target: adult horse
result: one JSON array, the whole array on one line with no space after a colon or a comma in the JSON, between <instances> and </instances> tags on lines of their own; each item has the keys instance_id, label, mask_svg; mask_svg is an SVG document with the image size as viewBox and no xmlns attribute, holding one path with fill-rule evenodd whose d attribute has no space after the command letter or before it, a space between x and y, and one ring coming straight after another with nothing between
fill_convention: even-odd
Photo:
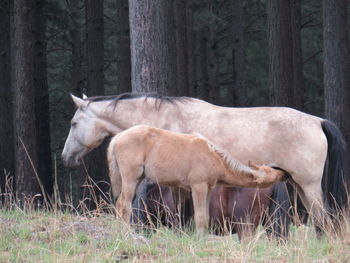
<instances>
[{"instance_id":1,"label":"adult horse","mask_svg":"<svg viewBox=\"0 0 350 263\"><path fill-rule=\"evenodd\" d=\"M64 162L68 165L77 165L81 157L102 143L105 138L138 124L143 124L182 133L200 133L241 162L246 163L250 160L257 164L272 163L289 173L306 208L315 219L317 224L322 222L324 207L323 196L331 208L344 207L347 202L346 192L349 179L348 175L344 175L345 156L345 144L339 129L330 121L289 108L281 107L234 108L216 106L198 99L182 97L177 98L163 97L157 95L131 94L127 93L116 96L93 97L84 99L72 96L74 102L78 108L71 122L71 128L62 155ZM330 174L322 180L327 154L328 152ZM326 186L327 192L323 195L321 183ZM116 184L121 182L115 182L116 178L111 178L112 184Z\"/></svg>"}]
</instances>

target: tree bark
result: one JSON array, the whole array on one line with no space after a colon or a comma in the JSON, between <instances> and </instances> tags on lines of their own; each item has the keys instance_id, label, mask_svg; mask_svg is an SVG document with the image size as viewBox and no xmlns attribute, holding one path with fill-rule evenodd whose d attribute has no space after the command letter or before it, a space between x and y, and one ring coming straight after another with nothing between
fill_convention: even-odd
<instances>
[{"instance_id":1,"label":"tree bark","mask_svg":"<svg viewBox=\"0 0 350 263\"><path fill-rule=\"evenodd\" d=\"M304 110L304 86L303 65L303 61L301 39L301 0L291 0L291 28L292 44L293 50L292 48L293 56L292 54L293 62L293 77L294 95L294 102L293 106L297 109Z\"/></svg>"},{"instance_id":2,"label":"tree bark","mask_svg":"<svg viewBox=\"0 0 350 263\"><path fill-rule=\"evenodd\" d=\"M129 0L129 10L131 37L131 52L132 74L132 88L133 92L152 92L156 91L160 94L165 95L173 95L177 93L177 78L176 45L175 38L173 0L147 0L141 1L133 0Z\"/></svg>"},{"instance_id":3,"label":"tree bark","mask_svg":"<svg viewBox=\"0 0 350 263\"><path fill-rule=\"evenodd\" d=\"M195 84L194 83L194 45L193 43L194 37L193 38L194 33L193 26L193 0L187 0L186 3L186 32L187 38L186 36L187 44L186 48L187 56L187 74L188 80L187 78L188 83L187 85L188 89L187 94L188 96L192 96L192 93L194 89Z\"/></svg>"},{"instance_id":4,"label":"tree bark","mask_svg":"<svg viewBox=\"0 0 350 263\"><path fill-rule=\"evenodd\" d=\"M87 37L87 65L88 69L87 80L87 88L89 96L100 95L104 94L104 40L103 42L104 37L103 0L86 0L86 15Z\"/></svg>"},{"instance_id":5,"label":"tree bark","mask_svg":"<svg viewBox=\"0 0 350 263\"><path fill-rule=\"evenodd\" d=\"M129 7L128 0L116 0L117 6L117 17L116 15L117 23L117 87L118 93L132 92L131 83L131 67L130 44L130 38L129 15Z\"/></svg>"},{"instance_id":6,"label":"tree bark","mask_svg":"<svg viewBox=\"0 0 350 263\"><path fill-rule=\"evenodd\" d=\"M69 3L71 23L71 27L69 32L71 39L70 46L71 44L71 57L70 86L67 91L81 97L84 92L86 92L86 87L84 84L84 76L82 68L83 62L82 63L83 58L82 51L83 46L82 35L81 22L83 14L80 4L82 2L79 0L70 0ZM80 186L85 185L86 179L86 171L85 166L81 165L74 169L69 169L69 177L65 175L65 178L60 177L59 187L65 189L71 189L70 200L75 207L78 206L80 200L83 200L86 196L84 196L85 188ZM69 103L70 107L69 112L74 112L74 105ZM69 192L64 190L63 190L63 192Z\"/></svg>"},{"instance_id":7,"label":"tree bark","mask_svg":"<svg viewBox=\"0 0 350 263\"><path fill-rule=\"evenodd\" d=\"M241 107L247 106L248 101L247 97L246 80L246 70L245 47L245 17L244 10L245 0L238 1L232 1L233 17L232 25L233 43L232 57L233 59L233 70L234 68L233 77L234 75L233 82L232 92L233 102L232 100L234 106Z\"/></svg>"},{"instance_id":8,"label":"tree bark","mask_svg":"<svg viewBox=\"0 0 350 263\"><path fill-rule=\"evenodd\" d=\"M0 2L0 146L0 191L3 193L5 189L6 175L14 176L14 154L13 129L12 106L11 81L10 74L10 8L10 0L5 0Z\"/></svg>"},{"instance_id":9,"label":"tree bark","mask_svg":"<svg viewBox=\"0 0 350 263\"><path fill-rule=\"evenodd\" d=\"M293 83L294 79L293 74L293 57L292 49L293 51L291 32L291 9L289 0L268 0L267 3L268 31L269 61L270 94L271 104L275 106L294 106L294 98Z\"/></svg>"},{"instance_id":10,"label":"tree bark","mask_svg":"<svg viewBox=\"0 0 350 263\"><path fill-rule=\"evenodd\" d=\"M86 0L86 15L87 37L87 65L88 69L87 84L87 91L89 96L104 95L104 89L104 25L103 0ZM89 190L94 189L95 193L98 198L103 197L103 195L100 190L105 194L109 190L106 183L109 180L107 171L106 150L106 144L102 144L101 146L95 149L85 158L85 162L88 174L98 186L96 188L93 184ZM89 208L94 208L94 205Z\"/></svg>"},{"instance_id":11,"label":"tree bark","mask_svg":"<svg viewBox=\"0 0 350 263\"><path fill-rule=\"evenodd\" d=\"M209 76L207 64L208 66L208 48L207 50L208 43L208 39L207 34L209 30L208 26L204 26L198 30L198 34L197 39L199 39L198 49L197 68L197 75L198 95L201 99L205 100L209 100L208 76L208 74Z\"/></svg>"},{"instance_id":12,"label":"tree bark","mask_svg":"<svg viewBox=\"0 0 350 263\"><path fill-rule=\"evenodd\" d=\"M176 35L176 43L177 77L177 95L182 96L188 96L189 92L190 76L190 68L189 62L190 58L189 49L188 47L189 43L188 39L189 35L186 31L190 29L187 25L190 19L186 17L192 14L188 13L189 8L188 5L192 4L185 0L175 0L174 4Z\"/></svg>"},{"instance_id":13,"label":"tree bark","mask_svg":"<svg viewBox=\"0 0 350 263\"><path fill-rule=\"evenodd\" d=\"M213 19L209 21L208 28L208 32L206 33L208 37L207 46L206 46L208 58L207 62L208 80L206 84L207 86L209 96L208 99L211 103L217 104L221 104L220 93L220 87L218 77L219 77L218 58L216 43L215 39L216 33L216 24Z\"/></svg>"},{"instance_id":14,"label":"tree bark","mask_svg":"<svg viewBox=\"0 0 350 263\"><path fill-rule=\"evenodd\" d=\"M34 72L35 102L35 115L37 136L38 150L38 172L40 179L43 184L46 193L50 196L53 192L52 169L50 129L50 120L49 97L47 74L46 47L46 42L45 38L46 26L45 16L43 10L45 4L45 0L36 0L36 12L35 21L36 25L35 38L35 49Z\"/></svg>"},{"instance_id":15,"label":"tree bark","mask_svg":"<svg viewBox=\"0 0 350 263\"><path fill-rule=\"evenodd\" d=\"M347 16L346 12L347 8L347 0L341 0L333 1L327 0L323 0L323 51L324 63L323 61L324 81L325 117L331 120L340 128L344 135L347 143L347 148L349 153L350 133L350 101L348 60L349 58L348 48L347 23ZM350 156L348 153L347 161L348 165L350 162ZM348 170L344 173L348 176Z\"/></svg>"},{"instance_id":16,"label":"tree bark","mask_svg":"<svg viewBox=\"0 0 350 263\"><path fill-rule=\"evenodd\" d=\"M15 174L16 178L15 183L17 193L20 200L25 196L31 196L40 193L39 185L35 173L35 169L37 169L37 138L35 122L35 107L34 103L35 95L35 84L34 80L35 70L35 65L34 61L35 53L35 44L37 31L35 18L36 14L36 0L14 0L14 24L13 45L15 49L12 58L12 85L14 93L14 124L15 156Z\"/></svg>"},{"instance_id":17,"label":"tree bark","mask_svg":"<svg viewBox=\"0 0 350 263\"><path fill-rule=\"evenodd\" d=\"M72 27L70 31L71 39L71 46L72 52L71 57L72 65L70 81L71 85L71 92L79 96L81 96L83 92L83 88L82 69L81 71L82 63L82 58L81 49L82 45L81 40L81 32L79 20L80 13L79 0L71 0L70 5L72 21Z\"/></svg>"}]
</instances>

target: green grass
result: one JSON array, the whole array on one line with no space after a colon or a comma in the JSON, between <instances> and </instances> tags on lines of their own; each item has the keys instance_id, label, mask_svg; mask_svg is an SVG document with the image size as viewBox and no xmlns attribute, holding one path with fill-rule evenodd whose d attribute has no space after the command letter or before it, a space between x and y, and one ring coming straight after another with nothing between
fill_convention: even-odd
<instances>
[{"instance_id":1,"label":"green grass","mask_svg":"<svg viewBox=\"0 0 350 263\"><path fill-rule=\"evenodd\" d=\"M200 237L190 231L184 232L161 228L152 233L142 235L136 233L112 216L103 214L97 217L86 217L63 213L53 213L38 211L25 213L18 209L13 210L0 210L0 262L118 262L255 262L350 262L350 242L343 237L333 237L329 234L325 238L317 239L312 227L292 227L290 239L286 243L278 244L274 241L268 240L263 230L259 228L255 236L243 243L239 242L236 235L224 236L220 237L212 235ZM343 233L349 233L348 226Z\"/></svg>"}]
</instances>

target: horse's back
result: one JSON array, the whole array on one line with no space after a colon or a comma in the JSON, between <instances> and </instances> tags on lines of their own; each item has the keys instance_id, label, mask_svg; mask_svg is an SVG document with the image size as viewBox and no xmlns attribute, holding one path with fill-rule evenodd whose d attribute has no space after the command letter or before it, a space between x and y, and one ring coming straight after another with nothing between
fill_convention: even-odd
<instances>
[{"instance_id":1,"label":"horse's back","mask_svg":"<svg viewBox=\"0 0 350 263\"><path fill-rule=\"evenodd\" d=\"M179 184L184 187L187 188L201 178L208 181L212 184L216 183L215 179L210 179L211 175L219 173L221 163L216 155L210 150L206 140L195 135L178 133L160 129L144 125L138 125L120 133L113 139L111 143L115 148L121 162L125 162L128 166L132 163L144 166L146 176L152 180L169 186L173 186Z\"/></svg>"},{"instance_id":2,"label":"horse's back","mask_svg":"<svg viewBox=\"0 0 350 263\"><path fill-rule=\"evenodd\" d=\"M296 167L312 170L314 166L324 166L327 150L327 140L321 126L323 119L286 107L266 107L244 108L229 108L216 106L209 104L198 104L198 108L194 113L203 115L188 123L188 129L192 132L199 132L240 161L246 163L250 160L257 163L273 163L292 174ZM194 109L188 111L189 118L195 119L190 114ZM306 175L309 172L301 172Z\"/></svg>"}]
</instances>

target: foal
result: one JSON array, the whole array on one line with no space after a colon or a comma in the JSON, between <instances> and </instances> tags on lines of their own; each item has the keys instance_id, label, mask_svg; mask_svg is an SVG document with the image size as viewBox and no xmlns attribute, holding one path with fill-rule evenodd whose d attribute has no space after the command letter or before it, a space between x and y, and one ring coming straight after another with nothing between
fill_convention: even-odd
<instances>
[{"instance_id":1,"label":"foal","mask_svg":"<svg viewBox=\"0 0 350 263\"><path fill-rule=\"evenodd\" d=\"M113 192L115 197L119 196L116 205L117 214L126 222L130 222L132 200L137 186L141 179L147 177L158 184L173 187L181 187L192 192L196 228L198 233L203 233L208 230L209 218L209 196L211 189L217 185L247 187L266 187L284 178L284 172L264 165L258 166L250 162L250 167L244 165L233 158L200 135L181 134L143 125L133 127L118 134L111 140L108 150L108 160Z\"/></svg>"}]
</instances>

